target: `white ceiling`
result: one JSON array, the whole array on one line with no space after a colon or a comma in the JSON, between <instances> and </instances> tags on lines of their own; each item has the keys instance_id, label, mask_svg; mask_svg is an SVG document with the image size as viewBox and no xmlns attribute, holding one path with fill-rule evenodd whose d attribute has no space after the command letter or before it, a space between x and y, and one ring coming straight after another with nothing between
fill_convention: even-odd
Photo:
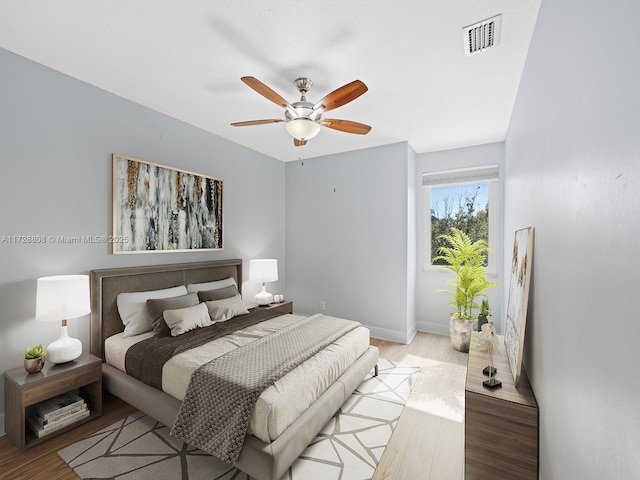
<instances>
[{"instance_id":1,"label":"white ceiling","mask_svg":"<svg viewBox=\"0 0 640 480\"><path fill-rule=\"evenodd\" d=\"M133 0L0 0L0 47L98 87L278 159L288 161L398 142L407 140L417 153L502 141L506 132L541 0L319 0ZM230 122L283 117L283 110L240 82L240 76L254 76L291 102L300 99L292 80L302 75L311 78L315 84L306 97L314 103L338 87L358 78L367 84L369 91L349 104L332 111L329 117L351 120L373 126L368 136L348 134L325 128L304 147L295 147L283 123L233 128ZM464 56L462 28L502 13L502 26L499 46L468 58Z\"/></svg>"}]
</instances>

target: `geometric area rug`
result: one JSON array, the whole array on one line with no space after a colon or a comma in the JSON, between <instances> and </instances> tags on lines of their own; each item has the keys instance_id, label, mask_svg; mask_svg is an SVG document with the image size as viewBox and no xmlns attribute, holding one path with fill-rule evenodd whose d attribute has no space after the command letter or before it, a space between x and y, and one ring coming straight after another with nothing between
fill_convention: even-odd
<instances>
[{"instance_id":1,"label":"geometric area rug","mask_svg":"<svg viewBox=\"0 0 640 480\"><path fill-rule=\"evenodd\" d=\"M367 480L371 479L419 374L420 368L403 365L379 358L379 377L367 376L283 477L282 480ZM82 480L104 479L119 480L253 480L250 476L204 452L169 436L169 428L140 412L138 412L58 452L60 456Z\"/></svg>"}]
</instances>

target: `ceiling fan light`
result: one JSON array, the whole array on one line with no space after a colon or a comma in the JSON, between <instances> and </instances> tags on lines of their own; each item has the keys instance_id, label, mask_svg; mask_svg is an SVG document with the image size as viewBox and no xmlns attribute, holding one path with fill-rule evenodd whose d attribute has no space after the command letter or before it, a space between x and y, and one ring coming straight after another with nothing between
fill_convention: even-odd
<instances>
[{"instance_id":1,"label":"ceiling fan light","mask_svg":"<svg viewBox=\"0 0 640 480\"><path fill-rule=\"evenodd\" d=\"M286 128L289 133L295 138L302 140L308 140L316 136L321 129L321 125L307 118L298 118L290 121L286 124Z\"/></svg>"}]
</instances>

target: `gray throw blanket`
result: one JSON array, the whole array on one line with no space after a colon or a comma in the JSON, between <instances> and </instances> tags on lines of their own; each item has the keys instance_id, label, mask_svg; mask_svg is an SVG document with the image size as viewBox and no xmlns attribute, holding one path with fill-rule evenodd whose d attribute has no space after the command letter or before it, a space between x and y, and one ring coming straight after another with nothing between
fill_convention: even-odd
<instances>
[{"instance_id":1,"label":"gray throw blanket","mask_svg":"<svg viewBox=\"0 0 640 480\"><path fill-rule=\"evenodd\" d=\"M171 435L228 463L234 463L239 456L254 407L260 394L276 381L297 366L360 324L356 322L318 314L304 319L204 364L193 373L177 418L171 431Z\"/></svg>"}]
</instances>

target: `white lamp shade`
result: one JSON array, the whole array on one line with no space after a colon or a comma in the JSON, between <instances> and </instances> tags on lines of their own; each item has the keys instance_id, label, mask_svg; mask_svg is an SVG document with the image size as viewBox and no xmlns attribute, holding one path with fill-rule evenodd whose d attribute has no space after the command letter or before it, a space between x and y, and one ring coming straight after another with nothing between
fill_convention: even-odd
<instances>
[{"instance_id":1,"label":"white lamp shade","mask_svg":"<svg viewBox=\"0 0 640 480\"><path fill-rule=\"evenodd\" d=\"M249 280L263 283L277 281L278 279L277 259L258 259L250 261L250 265Z\"/></svg>"},{"instance_id":2,"label":"white lamp shade","mask_svg":"<svg viewBox=\"0 0 640 480\"><path fill-rule=\"evenodd\" d=\"M86 315L90 313L89 277L86 275L64 275L60 276L43 277L37 279L36 314L36 319L44 321L60 321L64 319L74 318Z\"/></svg>"}]
</instances>

